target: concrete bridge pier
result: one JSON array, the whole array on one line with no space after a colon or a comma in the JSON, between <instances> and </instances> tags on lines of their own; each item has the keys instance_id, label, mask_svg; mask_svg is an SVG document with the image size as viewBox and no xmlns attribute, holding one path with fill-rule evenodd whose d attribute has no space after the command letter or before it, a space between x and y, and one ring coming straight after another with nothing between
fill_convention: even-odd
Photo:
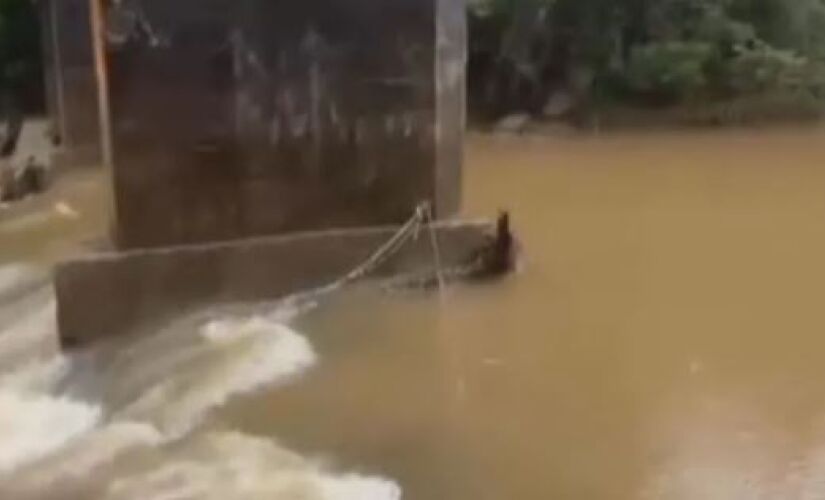
<instances>
[{"instance_id":1,"label":"concrete bridge pier","mask_svg":"<svg viewBox=\"0 0 825 500\"><path fill-rule=\"evenodd\" d=\"M463 0L305 0L297 3L257 0L123 0L113 3L91 0L101 108L106 110L102 134L103 150L111 153L113 220L112 251L65 263L57 271L60 329L67 347L133 328L147 317L155 318L175 308L224 301L274 298L340 277L407 220L421 202L429 202L440 219L454 217L460 206L466 46L465 6ZM447 262L457 262L482 241L488 225L452 223L437 228ZM429 260L432 249L419 243L386 269L410 269Z\"/></svg>"}]
</instances>

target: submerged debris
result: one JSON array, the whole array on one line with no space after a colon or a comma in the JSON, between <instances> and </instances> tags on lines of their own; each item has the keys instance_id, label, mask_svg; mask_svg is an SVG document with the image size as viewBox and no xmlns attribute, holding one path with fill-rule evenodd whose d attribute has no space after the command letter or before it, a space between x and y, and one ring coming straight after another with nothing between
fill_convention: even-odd
<instances>
[{"instance_id":1,"label":"submerged debris","mask_svg":"<svg viewBox=\"0 0 825 500\"><path fill-rule=\"evenodd\" d=\"M474 253L467 266L466 278L474 279L491 278L505 275L515 270L518 256L517 244L511 229L509 211L500 213L497 223L496 234L488 241L486 245Z\"/></svg>"}]
</instances>

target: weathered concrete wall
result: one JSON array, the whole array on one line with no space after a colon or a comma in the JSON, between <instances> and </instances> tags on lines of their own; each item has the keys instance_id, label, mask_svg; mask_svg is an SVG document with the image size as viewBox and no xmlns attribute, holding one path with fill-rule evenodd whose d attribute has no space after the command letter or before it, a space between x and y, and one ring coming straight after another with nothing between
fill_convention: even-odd
<instances>
[{"instance_id":1,"label":"weathered concrete wall","mask_svg":"<svg viewBox=\"0 0 825 500\"><path fill-rule=\"evenodd\" d=\"M436 198L439 202L443 213L454 213L460 208L461 200L462 169L455 166L463 164L463 142L466 123L466 73L468 42L466 15L466 4L464 0L441 0L437 2L436 21L436 58L435 71L436 105Z\"/></svg>"},{"instance_id":2,"label":"weathered concrete wall","mask_svg":"<svg viewBox=\"0 0 825 500\"><path fill-rule=\"evenodd\" d=\"M291 2L261 0L144 0L139 4L125 0L120 19L139 19L137 23L119 22L122 36L108 47L118 239L120 248L140 248L223 240L297 230L393 223L404 221L421 200L432 200L440 217L454 213L459 205L465 45L464 9L462 0L306 0Z\"/></svg>"},{"instance_id":3,"label":"weathered concrete wall","mask_svg":"<svg viewBox=\"0 0 825 500\"><path fill-rule=\"evenodd\" d=\"M94 254L58 266L55 279L58 304L58 322L63 347L72 348L133 331L142 326L154 326L195 308L224 303L270 300L328 284L340 278L362 263L397 231L396 227L318 232L250 239L243 241L116 253ZM437 232L442 266L449 267L466 262L469 253L483 245L494 229L489 223L446 223L438 226ZM434 262L429 232L425 231L399 253L376 270L376 276L432 269Z\"/></svg>"},{"instance_id":4,"label":"weathered concrete wall","mask_svg":"<svg viewBox=\"0 0 825 500\"><path fill-rule=\"evenodd\" d=\"M43 30L46 86L48 110L62 142L57 161L62 164L73 165L77 164L92 165L101 162L97 84L94 69L89 10L89 0L41 0L40 5Z\"/></svg>"}]
</instances>

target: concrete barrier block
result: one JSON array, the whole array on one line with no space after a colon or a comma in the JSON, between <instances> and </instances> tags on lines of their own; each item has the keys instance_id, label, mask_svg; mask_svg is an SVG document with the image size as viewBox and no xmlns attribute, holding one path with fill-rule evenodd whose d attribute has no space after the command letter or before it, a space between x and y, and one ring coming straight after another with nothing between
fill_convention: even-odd
<instances>
[{"instance_id":1,"label":"concrete barrier block","mask_svg":"<svg viewBox=\"0 0 825 500\"><path fill-rule=\"evenodd\" d=\"M62 345L68 349L133 331L139 327L165 321L190 310L216 304L253 302L277 299L305 290L323 286L344 276L364 261L399 230L396 226L300 233L227 242L134 251L91 254L62 264L57 268L55 279L58 302L58 321ZM435 230L443 266L447 268L464 263L472 252L485 244L494 229L490 222L438 223ZM422 230L416 239L407 243L399 253L379 267L373 277L432 270L434 263L430 234Z\"/></svg>"}]
</instances>

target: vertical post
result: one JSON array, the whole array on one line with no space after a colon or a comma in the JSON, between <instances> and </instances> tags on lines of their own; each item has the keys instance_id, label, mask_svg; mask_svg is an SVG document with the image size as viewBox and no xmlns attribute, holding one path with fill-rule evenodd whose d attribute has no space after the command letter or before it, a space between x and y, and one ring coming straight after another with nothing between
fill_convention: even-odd
<instances>
[{"instance_id":1,"label":"vertical post","mask_svg":"<svg viewBox=\"0 0 825 500\"><path fill-rule=\"evenodd\" d=\"M435 167L433 199L436 218L446 218L458 212L461 204L461 165L463 161L463 141L466 118L465 98L467 50L467 28L465 0L433 0L435 6L434 13L435 55L434 64L436 125L435 130Z\"/></svg>"},{"instance_id":2,"label":"vertical post","mask_svg":"<svg viewBox=\"0 0 825 500\"><path fill-rule=\"evenodd\" d=\"M48 0L45 7L48 11L47 17L50 25L43 27L51 32L48 38L50 42L51 63L53 67L52 73L55 89L54 103L57 116L57 125L62 143L65 144L68 139L66 119L65 98L65 87L63 57L61 50L59 37L63 35L59 25L59 14L57 4L57 0Z\"/></svg>"},{"instance_id":3,"label":"vertical post","mask_svg":"<svg viewBox=\"0 0 825 500\"><path fill-rule=\"evenodd\" d=\"M113 168L112 142L111 131L111 121L109 105L109 94L107 66L105 48L105 28L103 0L90 0L90 10L93 48L94 61L98 90L98 102L101 140L102 155L105 168L109 169Z\"/></svg>"},{"instance_id":4,"label":"vertical post","mask_svg":"<svg viewBox=\"0 0 825 500\"><path fill-rule=\"evenodd\" d=\"M115 190L115 175L113 159L113 154L108 77L105 41L106 37L103 0L88 0L90 4L90 12L94 62L97 84L99 118L101 151L104 169L108 178L108 207L110 215L110 237L117 244L119 240L119 228Z\"/></svg>"}]
</instances>

